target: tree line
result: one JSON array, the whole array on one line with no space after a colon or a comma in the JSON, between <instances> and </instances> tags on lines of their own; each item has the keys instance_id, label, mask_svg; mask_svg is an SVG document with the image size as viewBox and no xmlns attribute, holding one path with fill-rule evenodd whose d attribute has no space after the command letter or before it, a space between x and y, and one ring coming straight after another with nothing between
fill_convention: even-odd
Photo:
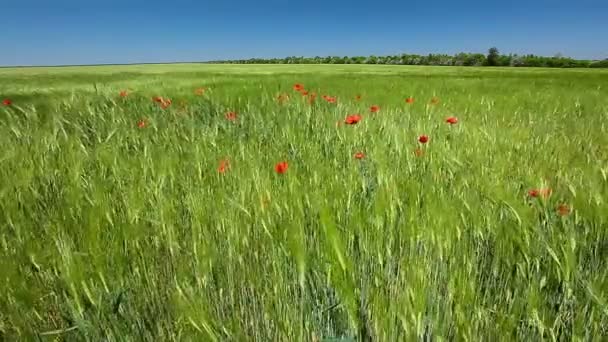
<instances>
[{"instance_id":1,"label":"tree line","mask_svg":"<svg viewBox=\"0 0 608 342\"><path fill-rule=\"evenodd\" d=\"M259 58L213 61L209 63L238 64L372 64L395 65L424 65L447 66L489 66L512 67L540 67L563 68L608 68L608 58L603 60L579 60L558 55L552 57L538 56L532 54L524 55L511 54L501 55L497 48L490 48L487 55L479 53L460 53L455 55L441 54L430 54L426 55L408 54L381 56L359 56L347 57L331 56L270 58L272 59Z\"/></svg>"}]
</instances>

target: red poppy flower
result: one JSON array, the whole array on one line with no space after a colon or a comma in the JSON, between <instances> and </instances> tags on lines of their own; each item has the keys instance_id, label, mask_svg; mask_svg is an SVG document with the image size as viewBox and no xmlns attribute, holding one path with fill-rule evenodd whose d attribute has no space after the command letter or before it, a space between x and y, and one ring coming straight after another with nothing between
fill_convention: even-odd
<instances>
[{"instance_id":1,"label":"red poppy flower","mask_svg":"<svg viewBox=\"0 0 608 342\"><path fill-rule=\"evenodd\" d=\"M9 99L4 99L2 102L2 103L4 106L8 106L12 105L12 101Z\"/></svg>"},{"instance_id":2,"label":"red poppy flower","mask_svg":"<svg viewBox=\"0 0 608 342\"><path fill-rule=\"evenodd\" d=\"M568 205L564 204L560 204L557 208L557 211L558 215L562 216L566 216L570 214L571 213L571 209Z\"/></svg>"},{"instance_id":3,"label":"red poppy flower","mask_svg":"<svg viewBox=\"0 0 608 342\"><path fill-rule=\"evenodd\" d=\"M418 141L423 144L425 144L429 141L429 137L426 135L421 135L420 137L419 135Z\"/></svg>"},{"instance_id":4,"label":"red poppy flower","mask_svg":"<svg viewBox=\"0 0 608 342\"><path fill-rule=\"evenodd\" d=\"M162 97L158 96L154 97L153 96L153 101L157 103L159 103L161 108L164 109L168 108L172 103L172 100L170 99L166 99Z\"/></svg>"},{"instance_id":5,"label":"red poppy flower","mask_svg":"<svg viewBox=\"0 0 608 342\"><path fill-rule=\"evenodd\" d=\"M129 96L128 95L128 91L126 90L122 90L121 92L120 90L119 96L124 98L125 97Z\"/></svg>"},{"instance_id":6,"label":"red poppy flower","mask_svg":"<svg viewBox=\"0 0 608 342\"><path fill-rule=\"evenodd\" d=\"M354 125L361 121L362 117L360 115L356 114L352 115L350 115L346 117L344 123L350 125Z\"/></svg>"},{"instance_id":7,"label":"red poppy flower","mask_svg":"<svg viewBox=\"0 0 608 342\"><path fill-rule=\"evenodd\" d=\"M225 173L230 167L230 165L229 160L225 159L223 160L221 160L219 165L218 168L218 172L221 173Z\"/></svg>"},{"instance_id":8,"label":"red poppy flower","mask_svg":"<svg viewBox=\"0 0 608 342\"><path fill-rule=\"evenodd\" d=\"M294 90L297 91L302 91L304 90L304 86L301 84L295 84L293 87Z\"/></svg>"},{"instance_id":9,"label":"red poppy flower","mask_svg":"<svg viewBox=\"0 0 608 342\"><path fill-rule=\"evenodd\" d=\"M168 108L172 103L172 100L170 99L163 99L160 104L161 104L161 108L164 109Z\"/></svg>"},{"instance_id":10,"label":"red poppy flower","mask_svg":"<svg viewBox=\"0 0 608 342\"><path fill-rule=\"evenodd\" d=\"M305 90L301 90L300 92L302 96L306 96L310 93L309 92Z\"/></svg>"},{"instance_id":11,"label":"red poppy flower","mask_svg":"<svg viewBox=\"0 0 608 342\"><path fill-rule=\"evenodd\" d=\"M363 98L362 97L361 95L357 95L356 97L355 95L355 101L359 101Z\"/></svg>"},{"instance_id":12,"label":"red poppy flower","mask_svg":"<svg viewBox=\"0 0 608 342\"><path fill-rule=\"evenodd\" d=\"M405 102L408 104L413 104L414 102L414 98L410 97L406 98Z\"/></svg>"},{"instance_id":13,"label":"red poppy flower","mask_svg":"<svg viewBox=\"0 0 608 342\"><path fill-rule=\"evenodd\" d=\"M530 189L528 192L528 196L534 198L542 197L546 199L546 198L550 197L552 193L552 189L550 188L544 188L540 189Z\"/></svg>"},{"instance_id":14,"label":"red poppy flower","mask_svg":"<svg viewBox=\"0 0 608 342\"><path fill-rule=\"evenodd\" d=\"M418 157L422 157L424 154L424 150L420 149L421 148L416 148L414 152L414 154Z\"/></svg>"},{"instance_id":15,"label":"red poppy flower","mask_svg":"<svg viewBox=\"0 0 608 342\"><path fill-rule=\"evenodd\" d=\"M279 174L283 174L287 171L288 167L288 163L285 161L284 161L277 163L275 166L275 171Z\"/></svg>"},{"instance_id":16,"label":"red poppy flower","mask_svg":"<svg viewBox=\"0 0 608 342\"><path fill-rule=\"evenodd\" d=\"M195 89L195 94L201 96L199 95L204 95L205 91L205 88L202 87L200 88Z\"/></svg>"},{"instance_id":17,"label":"red poppy flower","mask_svg":"<svg viewBox=\"0 0 608 342\"><path fill-rule=\"evenodd\" d=\"M374 105L370 107L370 112L375 113L379 111L380 109L380 107L376 105Z\"/></svg>"},{"instance_id":18,"label":"red poppy flower","mask_svg":"<svg viewBox=\"0 0 608 342\"><path fill-rule=\"evenodd\" d=\"M336 97L328 96L329 95L324 95L323 98L329 103L336 103L337 99Z\"/></svg>"},{"instance_id":19,"label":"red poppy flower","mask_svg":"<svg viewBox=\"0 0 608 342\"><path fill-rule=\"evenodd\" d=\"M354 158L356 159L360 159L359 160L364 158L365 156L366 155L362 152L356 152L358 153L354 154Z\"/></svg>"},{"instance_id":20,"label":"red poppy flower","mask_svg":"<svg viewBox=\"0 0 608 342\"><path fill-rule=\"evenodd\" d=\"M446 123L448 123L452 125L457 124L458 122L458 118L457 118L453 116L446 118Z\"/></svg>"},{"instance_id":21,"label":"red poppy flower","mask_svg":"<svg viewBox=\"0 0 608 342\"><path fill-rule=\"evenodd\" d=\"M230 121L235 121L237 119L237 115L236 112L228 112L227 114L226 112L225 118Z\"/></svg>"},{"instance_id":22,"label":"red poppy flower","mask_svg":"<svg viewBox=\"0 0 608 342\"><path fill-rule=\"evenodd\" d=\"M144 119L140 119L142 120L139 120L137 124L138 128L145 128L146 126L146 121Z\"/></svg>"},{"instance_id":23,"label":"red poppy flower","mask_svg":"<svg viewBox=\"0 0 608 342\"><path fill-rule=\"evenodd\" d=\"M440 101L438 97L433 97L431 100L431 104L438 104Z\"/></svg>"}]
</instances>

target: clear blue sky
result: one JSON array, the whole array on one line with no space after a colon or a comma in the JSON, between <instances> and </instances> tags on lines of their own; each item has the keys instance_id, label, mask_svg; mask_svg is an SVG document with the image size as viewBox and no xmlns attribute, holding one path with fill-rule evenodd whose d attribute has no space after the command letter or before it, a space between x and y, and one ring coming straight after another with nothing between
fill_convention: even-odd
<instances>
[{"instance_id":1,"label":"clear blue sky","mask_svg":"<svg viewBox=\"0 0 608 342\"><path fill-rule=\"evenodd\" d=\"M412 1L404 0L334 1L312 0L262 0L258 1L230 0L215 1L205 0L138 1L94 0L2 0L0 7L0 65L43 65L190 61L260 57L391 54L404 53L434 53L485 52L490 46L497 46L502 53L531 53L550 56L558 53L577 58L608 59L608 0L486 0L440 0Z\"/></svg>"}]
</instances>

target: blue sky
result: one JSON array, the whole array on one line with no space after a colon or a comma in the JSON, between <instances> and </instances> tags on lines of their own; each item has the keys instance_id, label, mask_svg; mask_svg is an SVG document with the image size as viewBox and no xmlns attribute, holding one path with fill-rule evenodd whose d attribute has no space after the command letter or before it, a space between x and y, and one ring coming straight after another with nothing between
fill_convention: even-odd
<instances>
[{"instance_id":1,"label":"blue sky","mask_svg":"<svg viewBox=\"0 0 608 342\"><path fill-rule=\"evenodd\" d=\"M497 46L502 53L531 53L543 55L561 54L578 58L608 59L608 0L525 0L482 1L476 0L439 0L415 1L371 0L367 1L277 0L170 1L62 0L2 0L0 26L0 65L44 65L191 61L261 57L347 55L368 55L372 54L485 52L490 46Z\"/></svg>"}]
</instances>

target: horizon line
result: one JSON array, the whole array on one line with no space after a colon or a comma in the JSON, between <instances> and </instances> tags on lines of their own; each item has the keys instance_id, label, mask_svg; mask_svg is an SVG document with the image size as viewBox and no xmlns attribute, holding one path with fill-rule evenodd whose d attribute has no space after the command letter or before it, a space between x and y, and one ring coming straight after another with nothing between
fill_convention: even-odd
<instances>
[{"instance_id":1,"label":"horizon line","mask_svg":"<svg viewBox=\"0 0 608 342\"><path fill-rule=\"evenodd\" d=\"M298 56L272 57L254 57L234 59L203 60L201 61L170 61L148 62L107 63L99 63L65 64L49 64L45 65L41 64L33 65L0 65L0 69L11 68L32 68L55 67L73 67L96 66L120 66L143 65L179 64L220 64L228 62L246 61L255 59L264 60L277 60L289 58L307 58L346 57L350 58L357 57L369 57L373 56L378 57L384 57L406 55L417 55L421 56L436 55L456 56L461 53L470 54L486 54L477 52L461 52L453 54L440 53L418 54L411 54L405 53L390 55L378 55L356 56L341 56L337 55L333 56ZM593 58L579 59L566 56L559 56L562 58L567 58L578 61L588 61L592 62L606 60L607 58ZM529 54L518 54L510 53L500 55L533 56L548 58L555 57L557 56L548 56Z\"/></svg>"}]
</instances>

